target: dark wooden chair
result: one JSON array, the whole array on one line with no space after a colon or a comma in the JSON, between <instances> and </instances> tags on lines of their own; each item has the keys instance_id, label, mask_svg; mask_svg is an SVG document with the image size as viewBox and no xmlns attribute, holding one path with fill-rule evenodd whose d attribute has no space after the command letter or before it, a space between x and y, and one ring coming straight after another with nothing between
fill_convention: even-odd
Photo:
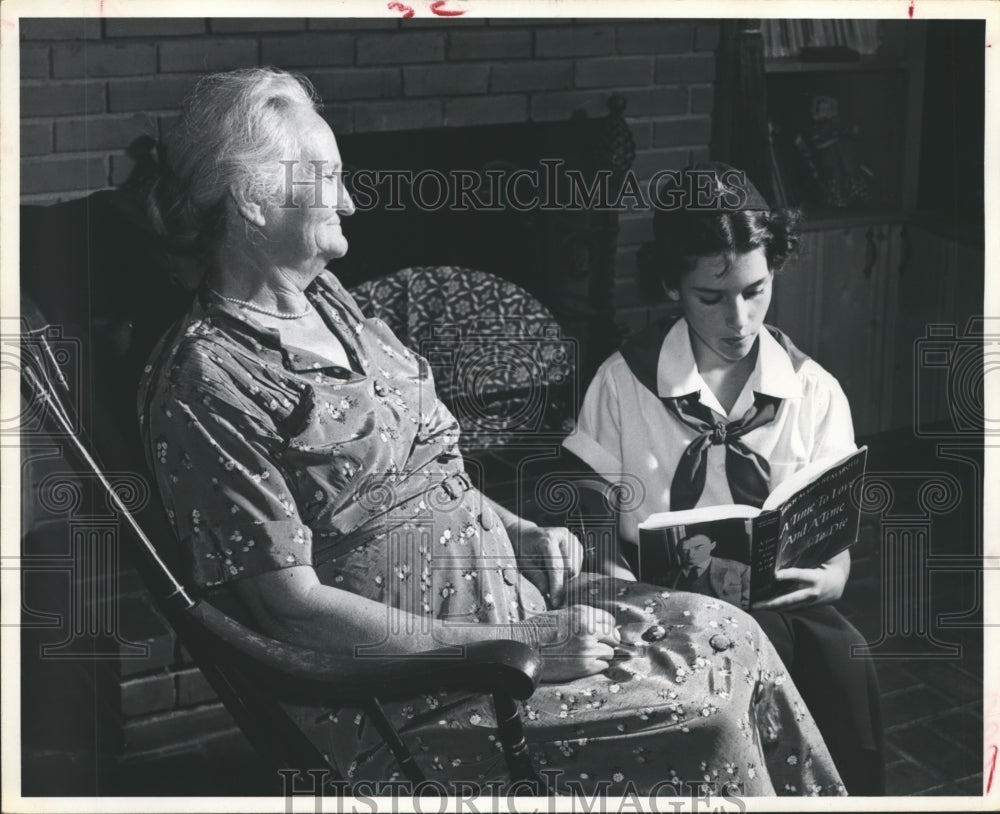
<instances>
[{"instance_id":1,"label":"dark wooden chair","mask_svg":"<svg viewBox=\"0 0 1000 814\"><path fill-rule=\"evenodd\" d=\"M498 733L513 781L535 782L516 701L530 697L538 682L539 658L530 647L511 641L477 643L464 649L460 657L435 650L422 657L363 659L314 652L260 635L184 589L173 555L176 542L146 471L134 416L135 392L142 366L158 336L181 312L191 296L175 273L185 266L160 248L145 228L127 191L115 190L48 207L22 206L21 270L22 292L21 376L25 402L32 406L32 432L46 432L62 441L66 455L117 513L130 544L126 550L169 624L256 750L275 769L322 770L331 782L343 778L290 719L281 702L364 708L410 781L422 781L422 773L382 710L381 703L439 689L458 689L491 695L497 715ZM107 472L143 473L152 499L142 510L129 509ZM74 342L81 365L68 373L57 364L60 343Z\"/></svg>"}]
</instances>

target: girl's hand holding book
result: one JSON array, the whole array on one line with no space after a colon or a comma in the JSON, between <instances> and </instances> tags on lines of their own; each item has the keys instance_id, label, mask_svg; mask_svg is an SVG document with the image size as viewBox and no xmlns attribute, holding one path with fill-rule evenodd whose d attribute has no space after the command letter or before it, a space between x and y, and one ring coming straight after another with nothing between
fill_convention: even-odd
<instances>
[{"instance_id":1,"label":"girl's hand holding book","mask_svg":"<svg viewBox=\"0 0 1000 814\"><path fill-rule=\"evenodd\" d=\"M850 552L846 549L816 568L785 568L775 572L776 580L795 580L802 584L797 589L783 595L751 605L753 610L789 610L794 608L835 602L841 597L850 571Z\"/></svg>"}]
</instances>

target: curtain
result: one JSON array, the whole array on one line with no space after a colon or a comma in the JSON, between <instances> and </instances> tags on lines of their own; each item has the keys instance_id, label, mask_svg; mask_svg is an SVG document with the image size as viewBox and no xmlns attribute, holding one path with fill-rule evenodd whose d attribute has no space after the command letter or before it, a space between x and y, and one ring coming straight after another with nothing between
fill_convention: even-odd
<instances>
[{"instance_id":1,"label":"curtain","mask_svg":"<svg viewBox=\"0 0 1000 814\"><path fill-rule=\"evenodd\" d=\"M771 180L763 38L759 19L731 19L722 21L719 45L716 52L716 76L711 147L711 159L725 162L745 171L757 187L774 206L775 200Z\"/></svg>"}]
</instances>

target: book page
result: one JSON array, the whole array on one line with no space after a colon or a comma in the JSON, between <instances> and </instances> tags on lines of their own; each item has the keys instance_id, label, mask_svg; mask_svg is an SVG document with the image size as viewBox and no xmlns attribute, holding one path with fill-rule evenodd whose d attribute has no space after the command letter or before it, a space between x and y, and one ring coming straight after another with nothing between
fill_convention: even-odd
<instances>
[{"instance_id":1,"label":"book page","mask_svg":"<svg viewBox=\"0 0 1000 814\"><path fill-rule=\"evenodd\" d=\"M763 504L762 511L777 509L796 493L820 477L824 472L841 464L860 452L867 450L866 445L840 457L830 457L810 463L787 478L772 491Z\"/></svg>"},{"instance_id":2,"label":"book page","mask_svg":"<svg viewBox=\"0 0 1000 814\"><path fill-rule=\"evenodd\" d=\"M712 521L729 518L751 519L761 514L761 509L743 504L709 506L673 512L661 512L653 514L639 524L638 528L647 530Z\"/></svg>"}]
</instances>

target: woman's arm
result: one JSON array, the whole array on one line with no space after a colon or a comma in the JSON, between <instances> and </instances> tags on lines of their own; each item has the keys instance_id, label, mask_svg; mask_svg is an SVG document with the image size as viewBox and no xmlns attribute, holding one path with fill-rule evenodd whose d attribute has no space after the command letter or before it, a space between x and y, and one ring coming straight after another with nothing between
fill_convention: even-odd
<instances>
[{"instance_id":1,"label":"woman's arm","mask_svg":"<svg viewBox=\"0 0 1000 814\"><path fill-rule=\"evenodd\" d=\"M273 638L318 650L350 655L360 648L371 648L387 654L415 653L451 644L457 645L486 638L516 638L512 636L491 635L493 628L475 629L476 636L468 635L471 625L447 627L438 622L390 607L382 603L336 588L321 584L312 566L297 566L268 572L232 583L235 592L246 605L262 631Z\"/></svg>"},{"instance_id":2,"label":"woman's arm","mask_svg":"<svg viewBox=\"0 0 1000 814\"><path fill-rule=\"evenodd\" d=\"M542 680L553 682L570 680L607 669L619 638L613 617L604 611L579 604L510 624L453 625L430 617L420 617L319 582L314 570L306 565L274 571L234 582L235 591L248 607L261 630L268 636L309 648L346 655L405 655L447 646L459 646L476 641L510 639L539 648L543 659Z\"/></svg>"}]
</instances>

